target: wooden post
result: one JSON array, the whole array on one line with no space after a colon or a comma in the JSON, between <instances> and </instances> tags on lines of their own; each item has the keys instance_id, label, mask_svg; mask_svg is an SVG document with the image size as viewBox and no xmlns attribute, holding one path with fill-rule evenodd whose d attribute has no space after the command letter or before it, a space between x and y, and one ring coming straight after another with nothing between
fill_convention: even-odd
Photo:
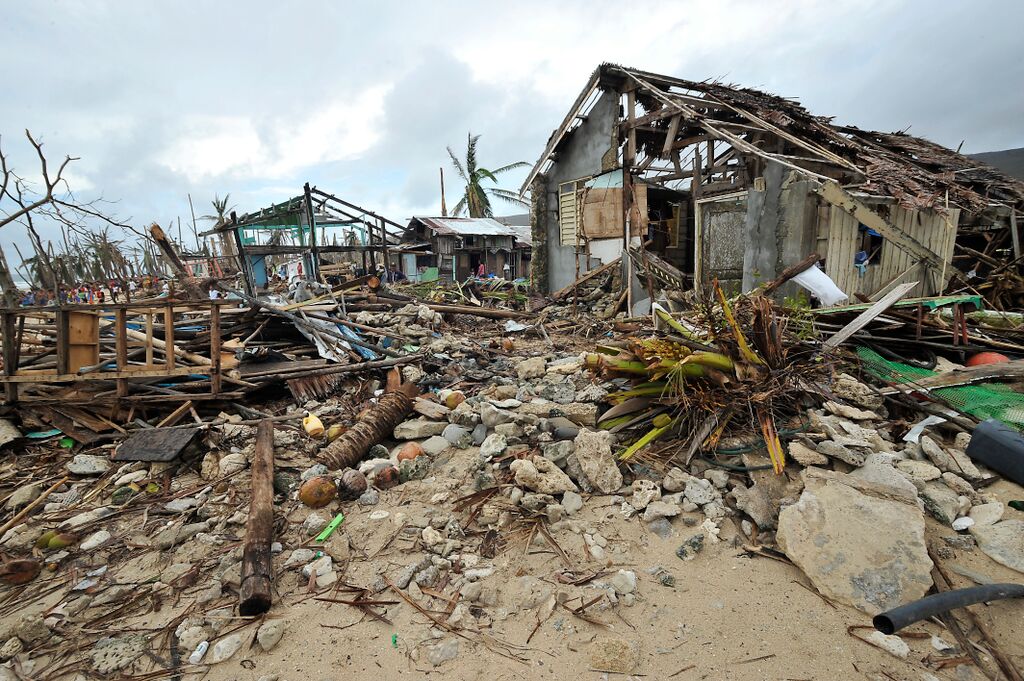
<instances>
[{"instance_id":1,"label":"wooden post","mask_svg":"<svg viewBox=\"0 0 1024 681\"><path fill-rule=\"evenodd\" d=\"M211 308L210 315L210 353L211 367L210 371L211 383L211 393L216 394L221 393L221 324L220 305L213 301Z\"/></svg>"},{"instance_id":2,"label":"wooden post","mask_svg":"<svg viewBox=\"0 0 1024 681\"><path fill-rule=\"evenodd\" d=\"M165 353L165 365L167 370L173 370L175 365L174 338L174 316L173 305L169 305L165 307L164 316L164 331Z\"/></svg>"},{"instance_id":3,"label":"wooden post","mask_svg":"<svg viewBox=\"0 0 1024 681\"><path fill-rule=\"evenodd\" d=\"M623 249L622 258L624 266L624 284L626 293L627 311L627 316L632 315L633 302L632 289L632 261L629 254L632 226L632 170L635 162L636 152L636 131L634 125L636 100L635 87L627 93L627 105L628 127L626 148L623 160L622 177L623 233Z\"/></svg>"},{"instance_id":4,"label":"wooden post","mask_svg":"<svg viewBox=\"0 0 1024 681\"><path fill-rule=\"evenodd\" d=\"M120 307L115 310L115 344L116 362L117 370L120 372L126 371L127 367L128 352L127 347L127 330L126 311L124 307ZM120 378L116 380L117 397L125 397L128 395L128 381L124 378Z\"/></svg>"},{"instance_id":5,"label":"wooden post","mask_svg":"<svg viewBox=\"0 0 1024 681\"><path fill-rule=\"evenodd\" d=\"M241 580L239 592L239 614L248 618L268 612L272 603L272 575L271 544L273 537L273 478L274 458L273 451L274 429L272 420L264 419L257 426L256 440L251 469L251 497L242 557Z\"/></svg>"},{"instance_id":6,"label":"wooden post","mask_svg":"<svg viewBox=\"0 0 1024 681\"><path fill-rule=\"evenodd\" d=\"M316 234L314 212L312 203L310 186L308 182L304 184L304 199L306 216L310 232L310 267L309 278L314 281L320 281L320 270L319 253Z\"/></svg>"},{"instance_id":7,"label":"wooden post","mask_svg":"<svg viewBox=\"0 0 1024 681\"><path fill-rule=\"evenodd\" d=\"M12 376L17 373L17 354L15 344L15 322L17 315L9 311L4 311L2 315L2 345L4 372L5 376ZM8 381L5 385L5 401L9 404L16 402L18 397L18 388L16 383Z\"/></svg>"},{"instance_id":8,"label":"wooden post","mask_svg":"<svg viewBox=\"0 0 1024 681\"><path fill-rule=\"evenodd\" d=\"M62 308L58 308L55 314L56 336L56 374L61 375L69 374L69 330L68 311Z\"/></svg>"},{"instance_id":9,"label":"wooden post","mask_svg":"<svg viewBox=\"0 0 1024 681\"><path fill-rule=\"evenodd\" d=\"M151 368L153 364L154 352L153 338L154 316L154 311L150 309L146 311L146 323L145 340L146 346L145 351L146 367Z\"/></svg>"}]
</instances>

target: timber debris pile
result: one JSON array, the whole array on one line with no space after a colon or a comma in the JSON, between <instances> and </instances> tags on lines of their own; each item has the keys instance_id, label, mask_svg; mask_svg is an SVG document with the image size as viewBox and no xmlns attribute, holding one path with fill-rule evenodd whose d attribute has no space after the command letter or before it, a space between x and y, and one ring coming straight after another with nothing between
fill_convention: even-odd
<instances>
[{"instance_id":1,"label":"timber debris pile","mask_svg":"<svg viewBox=\"0 0 1024 681\"><path fill-rule=\"evenodd\" d=\"M415 217L404 225L307 184L298 197L250 213L221 215L204 237L221 240L221 256L185 252L156 224L145 234L147 255L165 269L145 287L115 286L126 300L46 295L0 309L4 396L0 419L0 679L281 679L305 677L326 660L343 675L517 679L574 674L582 678L716 678L1021 679L1024 655L1019 629L1024 559L1024 334L1018 215L1024 204L1024 184L921 139L839 126L775 95L604 64L596 71L523 184L533 194L529 217Z\"/></svg>"}]
</instances>

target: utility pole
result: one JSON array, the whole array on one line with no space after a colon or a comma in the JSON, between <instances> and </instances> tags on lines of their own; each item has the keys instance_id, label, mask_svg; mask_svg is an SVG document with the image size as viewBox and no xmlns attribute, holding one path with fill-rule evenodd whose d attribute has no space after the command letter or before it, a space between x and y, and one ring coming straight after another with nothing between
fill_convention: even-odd
<instances>
[{"instance_id":1,"label":"utility pole","mask_svg":"<svg viewBox=\"0 0 1024 681\"><path fill-rule=\"evenodd\" d=\"M443 167L438 168L440 172L441 204L441 216L446 218L447 214L445 199L445 191L444 184Z\"/></svg>"}]
</instances>

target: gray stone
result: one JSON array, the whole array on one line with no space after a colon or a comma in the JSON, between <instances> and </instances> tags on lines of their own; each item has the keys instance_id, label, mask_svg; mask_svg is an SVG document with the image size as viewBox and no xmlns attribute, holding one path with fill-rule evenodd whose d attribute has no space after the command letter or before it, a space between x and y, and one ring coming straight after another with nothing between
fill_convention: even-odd
<instances>
[{"instance_id":1,"label":"gray stone","mask_svg":"<svg viewBox=\"0 0 1024 681\"><path fill-rule=\"evenodd\" d=\"M456 638L449 638L432 645L427 648L427 658L433 667L437 667L448 661L455 659L458 655L459 651L459 640Z\"/></svg>"},{"instance_id":2,"label":"gray stone","mask_svg":"<svg viewBox=\"0 0 1024 681\"><path fill-rule=\"evenodd\" d=\"M574 482L560 469L552 462L540 456L534 456L530 459L519 459L512 462L510 469L515 476L516 484L543 494L561 494L565 492L574 492L578 489Z\"/></svg>"},{"instance_id":3,"label":"gray stone","mask_svg":"<svg viewBox=\"0 0 1024 681\"><path fill-rule=\"evenodd\" d=\"M878 463L876 459L869 457L864 466L853 471L849 475L855 478L863 480L882 486L891 488L894 493L917 496L917 488L907 477L891 465L883 463Z\"/></svg>"},{"instance_id":4,"label":"gray stone","mask_svg":"<svg viewBox=\"0 0 1024 681\"><path fill-rule=\"evenodd\" d=\"M880 410L884 404L884 397L875 390L848 374L842 373L837 378L832 388L833 393L838 397L864 408L876 411Z\"/></svg>"},{"instance_id":5,"label":"gray stone","mask_svg":"<svg viewBox=\"0 0 1024 681\"><path fill-rule=\"evenodd\" d=\"M679 558L687 561L691 560L703 549L705 538L703 532L690 537L676 550L676 554Z\"/></svg>"},{"instance_id":6,"label":"gray stone","mask_svg":"<svg viewBox=\"0 0 1024 681\"><path fill-rule=\"evenodd\" d=\"M960 495L971 497L975 497L975 491L971 484L955 473L945 471L942 475L942 479L950 489Z\"/></svg>"},{"instance_id":7,"label":"gray stone","mask_svg":"<svg viewBox=\"0 0 1024 681\"><path fill-rule=\"evenodd\" d=\"M568 456L573 453L574 446L572 441L564 440L556 442L544 443L541 446L542 456L560 467L565 467L567 462Z\"/></svg>"},{"instance_id":8,"label":"gray stone","mask_svg":"<svg viewBox=\"0 0 1024 681\"><path fill-rule=\"evenodd\" d=\"M896 463L896 468L915 479L926 482L936 480L941 477L941 471L935 466L923 461L913 460L903 460Z\"/></svg>"},{"instance_id":9,"label":"gray stone","mask_svg":"<svg viewBox=\"0 0 1024 681\"><path fill-rule=\"evenodd\" d=\"M315 464L301 473L300 479L304 482L312 478L327 475L329 471L326 465L320 464Z\"/></svg>"},{"instance_id":10,"label":"gray stone","mask_svg":"<svg viewBox=\"0 0 1024 681\"><path fill-rule=\"evenodd\" d=\"M20 653L24 648L24 646L20 639L15 636L11 636L0 648L0 659L8 660Z\"/></svg>"},{"instance_id":11,"label":"gray stone","mask_svg":"<svg viewBox=\"0 0 1024 681\"><path fill-rule=\"evenodd\" d=\"M951 472L969 480L976 480L982 477L979 470L964 452L955 448L944 448L927 435L921 437L919 445L921 453L943 472Z\"/></svg>"},{"instance_id":12,"label":"gray stone","mask_svg":"<svg viewBox=\"0 0 1024 681\"><path fill-rule=\"evenodd\" d=\"M427 438L433 436L439 436L444 432L446 425L443 421L435 421L423 419L413 419L402 423L395 427L393 434L395 439L402 440L418 440Z\"/></svg>"},{"instance_id":13,"label":"gray stone","mask_svg":"<svg viewBox=\"0 0 1024 681\"><path fill-rule=\"evenodd\" d=\"M428 438L420 443L423 450L428 456L437 456L451 446L450 441L444 437L435 435Z\"/></svg>"},{"instance_id":14,"label":"gray stone","mask_svg":"<svg viewBox=\"0 0 1024 681\"><path fill-rule=\"evenodd\" d=\"M713 468L705 471L703 477L714 485L715 488L721 490L727 487L729 480L729 474L723 470Z\"/></svg>"},{"instance_id":15,"label":"gray stone","mask_svg":"<svg viewBox=\"0 0 1024 681\"><path fill-rule=\"evenodd\" d=\"M374 488L370 488L360 496L357 501L360 506L373 506L379 503L380 494L378 490Z\"/></svg>"},{"instance_id":16,"label":"gray stone","mask_svg":"<svg viewBox=\"0 0 1024 681\"><path fill-rule=\"evenodd\" d=\"M637 582L637 577L634 572L621 569L609 579L609 583L617 594L630 594L636 592Z\"/></svg>"},{"instance_id":17,"label":"gray stone","mask_svg":"<svg viewBox=\"0 0 1024 681\"><path fill-rule=\"evenodd\" d=\"M978 546L984 553L997 562L1016 571L1024 573L1024 520L1011 519L1002 521L989 525L976 524L969 529L977 542Z\"/></svg>"},{"instance_id":18,"label":"gray stone","mask_svg":"<svg viewBox=\"0 0 1024 681\"><path fill-rule=\"evenodd\" d=\"M480 446L485 440L488 434L488 428L482 424L477 424L473 429L471 435L473 446Z\"/></svg>"},{"instance_id":19,"label":"gray stone","mask_svg":"<svg viewBox=\"0 0 1024 681\"><path fill-rule=\"evenodd\" d=\"M301 527L302 532L308 536L313 536L319 533L327 525L328 520L316 512L308 514Z\"/></svg>"},{"instance_id":20,"label":"gray stone","mask_svg":"<svg viewBox=\"0 0 1024 681\"><path fill-rule=\"evenodd\" d=\"M219 640L213 645L209 654L205 661L208 664L216 664L227 661L241 648L243 642L241 634L233 634Z\"/></svg>"},{"instance_id":21,"label":"gray stone","mask_svg":"<svg viewBox=\"0 0 1024 681\"><path fill-rule=\"evenodd\" d=\"M573 515L582 509L584 504L582 497L577 493L573 491L566 491L563 495L561 504L568 515Z\"/></svg>"},{"instance_id":22,"label":"gray stone","mask_svg":"<svg viewBox=\"0 0 1024 681\"><path fill-rule=\"evenodd\" d=\"M648 523L648 529L655 535L664 540L669 539L672 534L672 527L670 521L664 517L656 518ZM650 511L651 507L649 506L645 514ZM656 504L663 502L655 502Z\"/></svg>"},{"instance_id":23,"label":"gray stone","mask_svg":"<svg viewBox=\"0 0 1024 681\"><path fill-rule=\"evenodd\" d=\"M521 380L526 380L543 377L546 371L546 363L544 357L533 357L519 362L516 367L516 371L517 377Z\"/></svg>"},{"instance_id":24,"label":"gray stone","mask_svg":"<svg viewBox=\"0 0 1024 681\"><path fill-rule=\"evenodd\" d=\"M83 551L92 551L111 539L112 535L108 530L100 530L91 534L80 544L79 548Z\"/></svg>"},{"instance_id":25,"label":"gray stone","mask_svg":"<svg viewBox=\"0 0 1024 681\"><path fill-rule=\"evenodd\" d=\"M524 436L525 432L522 426L516 423L505 423L503 424L499 424L494 427L494 432L504 436L508 441L517 440Z\"/></svg>"},{"instance_id":26,"label":"gray stone","mask_svg":"<svg viewBox=\"0 0 1024 681\"><path fill-rule=\"evenodd\" d=\"M277 620L269 620L259 627L257 634L257 640L261 648L266 652L270 652L281 640L286 630L286 620L275 619Z\"/></svg>"},{"instance_id":27,"label":"gray stone","mask_svg":"<svg viewBox=\"0 0 1024 681\"><path fill-rule=\"evenodd\" d=\"M209 523L204 522L182 525L174 525L160 532L153 540L153 546L158 549L165 550L193 538L198 533L207 531L209 528Z\"/></svg>"},{"instance_id":28,"label":"gray stone","mask_svg":"<svg viewBox=\"0 0 1024 681\"><path fill-rule=\"evenodd\" d=\"M779 507L772 500L764 486L755 484L748 488L742 485L738 485L731 491L736 501L736 507L748 515L755 524L761 529L771 529L777 526Z\"/></svg>"},{"instance_id":29,"label":"gray stone","mask_svg":"<svg viewBox=\"0 0 1024 681\"><path fill-rule=\"evenodd\" d=\"M444 429L442 433L442 437L453 446L463 449L469 447L472 443L472 435L470 430L463 426L456 424L448 424Z\"/></svg>"},{"instance_id":30,"label":"gray stone","mask_svg":"<svg viewBox=\"0 0 1024 681\"><path fill-rule=\"evenodd\" d=\"M572 403L576 401L576 394L575 387L571 381L567 379L553 382L546 381L537 385L534 390L537 396L543 399L548 400L560 405Z\"/></svg>"},{"instance_id":31,"label":"gray stone","mask_svg":"<svg viewBox=\"0 0 1024 681\"><path fill-rule=\"evenodd\" d=\"M579 433L574 441L574 456L578 462L582 473L596 490L606 494L614 493L622 486L623 482L622 474L619 470L611 449L615 437L607 431L593 431L583 429Z\"/></svg>"},{"instance_id":32,"label":"gray stone","mask_svg":"<svg viewBox=\"0 0 1024 681\"><path fill-rule=\"evenodd\" d=\"M865 455L854 451L846 446L835 441L827 440L817 444L816 448L818 453L844 462L852 466L858 467L864 464L865 459Z\"/></svg>"},{"instance_id":33,"label":"gray stone","mask_svg":"<svg viewBox=\"0 0 1024 681\"><path fill-rule=\"evenodd\" d=\"M586 386L576 394L576 400L580 402L602 402L608 395L608 390L597 384L591 384Z\"/></svg>"},{"instance_id":34,"label":"gray stone","mask_svg":"<svg viewBox=\"0 0 1024 681\"><path fill-rule=\"evenodd\" d=\"M779 546L794 563L804 571L818 590L829 597L873 615L890 608L922 598L932 585L930 573L932 566L925 542L925 525L923 515L912 495L850 476L810 467L803 471L804 491L797 502L782 509L779 516L777 538Z\"/></svg>"},{"instance_id":35,"label":"gray stone","mask_svg":"<svg viewBox=\"0 0 1024 681\"><path fill-rule=\"evenodd\" d=\"M674 517L681 513L681 509L677 504L661 500L657 500L649 503L644 510L643 521L650 523L658 519Z\"/></svg>"},{"instance_id":36,"label":"gray stone","mask_svg":"<svg viewBox=\"0 0 1024 681\"><path fill-rule=\"evenodd\" d=\"M112 638L102 638L94 644L91 651L91 656L93 669L99 673L106 675L127 669L138 658L143 654L147 645L146 635L129 635Z\"/></svg>"},{"instance_id":37,"label":"gray stone","mask_svg":"<svg viewBox=\"0 0 1024 681\"><path fill-rule=\"evenodd\" d=\"M967 516L974 520L976 525L992 525L998 522L1002 517L1004 513L1004 507L1002 503L998 502L980 504L972 507Z\"/></svg>"},{"instance_id":38,"label":"gray stone","mask_svg":"<svg viewBox=\"0 0 1024 681\"><path fill-rule=\"evenodd\" d=\"M717 497L712 483L706 480L691 476L687 481L684 492L685 498L694 503L700 506L710 503Z\"/></svg>"},{"instance_id":39,"label":"gray stone","mask_svg":"<svg viewBox=\"0 0 1024 681\"><path fill-rule=\"evenodd\" d=\"M670 493L680 492L684 490L690 475L677 467L671 467L662 482L663 489Z\"/></svg>"},{"instance_id":40,"label":"gray stone","mask_svg":"<svg viewBox=\"0 0 1024 681\"><path fill-rule=\"evenodd\" d=\"M495 433L491 433L483 442L480 446L479 454L483 459L488 461L494 457L499 456L504 453L508 446L507 439L502 435Z\"/></svg>"},{"instance_id":41,"label":"gray stone","mask_svg":"<svg viewBox=\"0 0 1024 681\"><path fill-rule=\"evenodd\" d=\"M22 507L34 500L39 496L42 491L42 485L33 483L19 487L8 499L5 506L8 510Z\"/></svg>"},{"instance_id":42,"label":"gray stone","mask_svg":"<svg viewBox=\"0 0 1024 681\"><path fill-rule=\"evenodd\" d=\"M67 470L73 474L87 476L100 475L106 472L110 469L111 463L109 459L101 456L82 454L77 454L73 458L66 466Z\"/></svg>"},{"instance_id":43,"label":"gray stone","mask_svg":"<svg viewBox=\"0 0 1024 681\"><path fill-rule=\"evenodd\" d=\"M315 554L313 550L305 548L299 548L291 552L288 559L284 562L284 567L288 568L297 565L304 565L310 562L314 558Z\"/></svg>"},{"instance_id":44,"label":"gray stone","mask_svg":"<svg viewBox=\"0 0 1024 681\"><path fill-rule=\"evenodd\" d=\"M829 459L825 455L821 454L802 443L794 440L788 444L788 456L802 466L824 466L829 463Z\"/></svg>"},{"instance_id":45,"label":"gray stone","mask_svg":"<svg viewBox=\"0 0 1024 681\"><path fill-rule=\"evenodd\" d=\"M653 481L645 479L638 479L633 481L631 488L632 492L630 500L631 505L638 511L645 509L652 501L658 501L661 497L661 491L659 485Z\"/></svg>"},{"instance_id":46,"label":"gray stone","mask_svg":"<svg viewBox=\"0 0 1024 681\"><path fill-rule=\"evenodd\" d=\"M484 402L480 407L481 423L492 430L498 425L511 423L514 419L514 415L510 412L497 408L490 403Z\"/></svg>"},{"instance_id":47,"label":"gray stone","mask_svg":"<svg viewBox=\"0 0 1024 681\"><path fill-rule=\"evenodd\" d=\"M944 483L932 481L925 484L920 493L920 497L927 511L939 521L948 526L952 525L957 516L960 502L957 494L948 488Z\"/></svg>"},{"instance_id":48,"label":"gray stone","mask_svg":"<svg viewBox=\"0 0 1024 681\"><path fill-rule=\"evenodd\" d=\"M196 498L190 497L182 497L184 498L175 499L168 502L164 505L164 509L173 513L182 513L198 506L199 502Z\"/></svg>"}]
</instances>

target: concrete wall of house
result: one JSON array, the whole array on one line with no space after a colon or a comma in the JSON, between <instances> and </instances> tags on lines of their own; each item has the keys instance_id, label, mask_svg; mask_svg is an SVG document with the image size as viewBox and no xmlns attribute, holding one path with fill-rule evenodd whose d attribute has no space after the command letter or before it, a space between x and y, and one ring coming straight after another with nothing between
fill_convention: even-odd
<instances>
[{"instance_id":1,"label":"concrete wall of house","mask_svg":"<svg viewBox=\"0 0 1024 681\"><path fill-rule=\"evenodd\" d=\"M606 92L601 95L580 126L574 130L558 152L557 159L548 172L543 186L546 198L543 214L535 211L534 218L543 220L543 225L534 225L534 262L543 262L546 273L546 282L535 280L534 284L543 290L554 291L571 284L576 279L576 267L574 246L561 246L559 230L558 201L559 184L601 173L603 160L612 148L612 132L617 122L619 110L619 98L615 92ZM580 272L590 271L586 263L581 263ZM538 252L543 249L547 258L538 257ZM540 235L546 243L540 244L535 239Z\"/></svg>"},{"instance_id":2,"label":"concrete wall of house","mask_svg":"<svg viewBox=\"0 0 1024 681\"><path fill-rule=\"evenodd\" d=\"M817 197L812 191L810 182L797 173L789 171L779 164L769 161L763 173L765 187L762 192L752 188L748 191L745 230L745 244L742 289L747 292L764 282L772 280L785 268L801 260L815 250L816 243ZM796 283L788 283L778 290L778 297L793 295L800 289Z\"/></svg>"}]
</instances>

